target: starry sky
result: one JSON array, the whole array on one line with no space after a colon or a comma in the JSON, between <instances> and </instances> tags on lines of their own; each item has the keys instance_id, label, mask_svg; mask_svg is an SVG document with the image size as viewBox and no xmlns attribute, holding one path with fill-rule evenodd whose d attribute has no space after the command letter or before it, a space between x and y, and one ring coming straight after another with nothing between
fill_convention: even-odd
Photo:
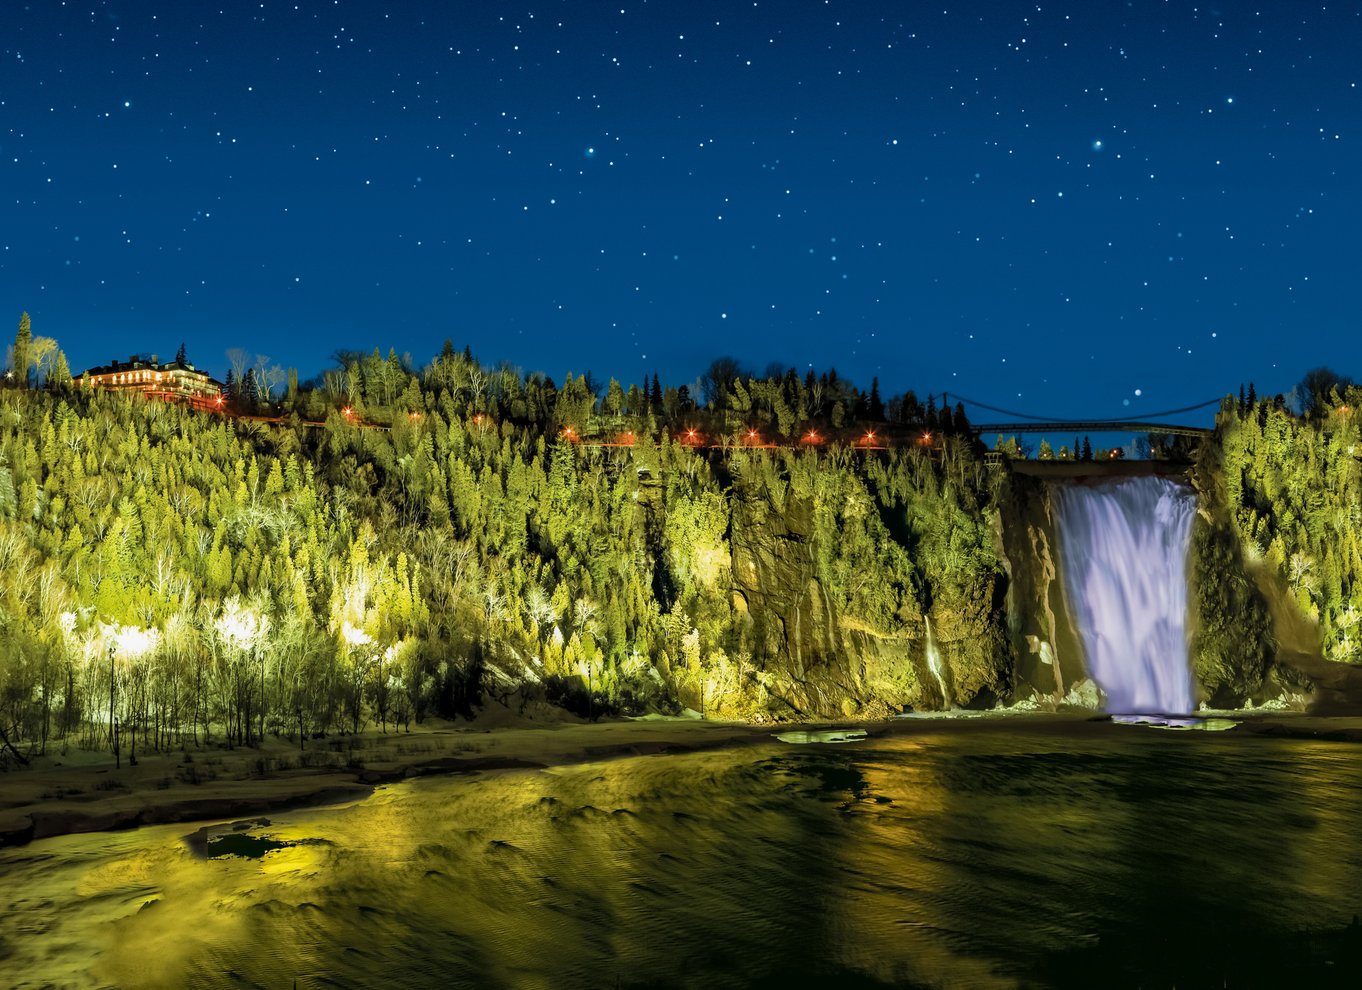
<instances>
[{"instance_id":1,"label":"starry sky","mask_svg":"<svg viewBox=\"0 0 1362 990\"><path fill-rule=\"evenodd\" d=\"M338 349L395 349L423 365L448 337L480 358L554 376L591 370L599 380L690 382L717 356L730 353L750 369L832 367L864 388L877 375L883 394L945 392L1039 415L1118 416L1191 405L1255 380L1261 393L1285 391L1319 363L1362 378L1357 276L1362 272L1362 6L1354 2L920 2L639 0L410 3L350 0L189 3L15 0L0 7L0 312L32 314L34 333L57 338L75 371L138 351L170 357L182 340L193 362L223 376L231 346L316 375Z\"/></svg>"}]
</instances>

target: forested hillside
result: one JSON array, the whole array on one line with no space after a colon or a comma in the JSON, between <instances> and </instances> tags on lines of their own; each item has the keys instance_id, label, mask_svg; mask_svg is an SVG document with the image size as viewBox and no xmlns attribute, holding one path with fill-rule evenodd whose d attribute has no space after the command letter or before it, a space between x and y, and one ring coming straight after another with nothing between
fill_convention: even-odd
<instances>
[{"instance_id":1,"label":"forested hillside","mask_svg":"<svg viewBox=\"0 0 1362 990\"><path fill-rule=\"evenodd\" d=\"M54 745L133 750L396 727L430 715L468 714L490 698L513 707L550 703L583 714L696 711L752 719L883 714L904 705L934 708L1011 698L1016 687L1018 638L1004 611L1008 567L1024 585L1044 585L1043 562L1000 559L1000 510L1018 498L1005 462L986 465L960 411L859 390L831 375L749 377L718 361L702 384L706 405L656 380L628 388L488 368L449 347L419 373L392 355L351 356L309 385L262 391L248 372L222 416L126 394L100 394L57 376L42 388L0 390L0 752L16 762ZM1194 535L1194 672L1207 695L1233 700L1259 695L1275 649L1266 605L1239 561L1272 569L1304 615L1316 621L1328 659L1357 663L1362 609L1357 401L1355 389L1298 418L1276 403L1226 401L1216 442L1203 448L1199 486L1212 509ZM875 430L899 430L890 450L863 440Z\"/></svg>"},{"instance_id":2,"label":"forested hillside","mask_svg":"<svg viewBox=\"0 0 1362 990\"><path fill-rule=\"evenodd\" d=\"M1362 441L1358 425L1362 388L1345 386L1314 397L1309 415L1294 416L1278 401L1226 402L1219 420L1224 493L1235 529L1249 558L1271 569L1289 589L1302 613L1317 622L1326 659L1351 663L1362 661L1362 540Z\"/></svg>"},{"instance_id":3,"label":"forested hillside","mask_svg":"<svg viewBox=\"0 0 1362 990\"><path fill-rule=\"evenodd\" d=\"M59 744L160 748L208 739L246 745L264 734L332 733L465 712L489 695L512 704L538 698L587 714L699 708L752 717L786 717L921 701L923 614L938 608L955 701L1004 686L1004 660L990 637L998 568L988 529L989 473L933 405L898 398L890 412L932 437L930 443L891 453L841 445L796 449L702 449L686 442L687 431L837 429L861 415L889 416L877 397L830 378L717 379L703 412L679 389L609 387L599 401L584 378L523 377L448 349L421 373L376 352L266 405L243 391L237 410L286 416L276 425L68 386L0 392L0 727L12 758ZM865 671L856 652L869 638L895 644L891 660ZM819 610L792 640L786 611L812 595ZM753 578L759 568L777 581L791 565L790 603L757 600L783 590ZM601 446L572 442L583 433L630 435L627 444ZM802 635L804 651L794 669L784 652Z\"/></svg>"}]
</instances>

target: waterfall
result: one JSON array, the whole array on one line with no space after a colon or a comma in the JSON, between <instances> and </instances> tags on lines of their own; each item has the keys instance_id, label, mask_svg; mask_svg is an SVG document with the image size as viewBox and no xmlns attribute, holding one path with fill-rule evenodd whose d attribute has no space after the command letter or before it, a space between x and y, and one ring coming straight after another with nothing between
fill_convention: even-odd
<instances>
[{"instance_id":1,"label":"waterfall","mask_svg":"<svg viewBox=\"0 0 1362 990\"><path fill-rule=\"evenodd\" d=\"M1061 566L1068 603L1085 651L1088 672L1107 697L1107 710L1118 713L1175 714L1191 712L1192 696L1186 637L1187 591L1186 562L1196 499L1188 488L1161 477L1143 477L1095 485L1060 486L1055 490Z\"/></svg>"},{"instance_id":2,"label":"waterfall","mask_svg":"<svg viewBox=\"0 0 1362 990\"><path fill-rule=\"evenodd\" d=\"M925 648L927 664L939 685L943 701L943 708L949 709L952 705L951 700L942 671L942 664L939 649L932 628L929 616L924 615L925 629Z\"/></svg>"}]
</instances>

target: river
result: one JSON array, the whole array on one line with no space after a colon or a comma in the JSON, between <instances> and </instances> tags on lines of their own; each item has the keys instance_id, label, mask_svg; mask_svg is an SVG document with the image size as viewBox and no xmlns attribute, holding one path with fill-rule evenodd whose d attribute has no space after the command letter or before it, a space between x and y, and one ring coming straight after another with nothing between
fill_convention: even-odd
<instances>
[{"instance_id":1,"label":"river","mask_svg":"<svg viewBox=\"0 0 1362 990\"><path fill-rule=\"evenodd\" d=\"M944 721L843 744L760 743L708 752L406 781L349 806L284 812L237 844L238 855L205 856L184 838L197 826L155 826L130 832L60 837L0 852L4 922L0 932L0 985L92 987L520 987L1237 986L1362 984L1362 765L1362 746L1258 736L1014 718Z\"/></svg>"}]
</instances>

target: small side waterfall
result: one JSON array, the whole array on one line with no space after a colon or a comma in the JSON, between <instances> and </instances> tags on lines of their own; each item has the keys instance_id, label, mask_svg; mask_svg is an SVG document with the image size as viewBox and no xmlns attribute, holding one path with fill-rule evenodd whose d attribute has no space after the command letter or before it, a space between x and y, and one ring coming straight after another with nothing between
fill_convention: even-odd
<instances>
[{"instance_id":1,"label":"small side waterfall","mask_svg":"<svg viewBox=\"0 0 1362 990\"><path fill-rule=\"evenodd\" d=\"M927 663L939 686L945 708L952 708L952 700L943 674L941 657L929 616L924 615L925 629L925 650Z\"/></svg>"},{"instance_id":2,"label":"small side waterfall","mask_svg":"<svg viewBox=\"0 0 1362 990\"><path fill-rule=\"evenodd\" d=\"M1182 714L1192 711L1192 695L1186 637L1187 591L1186 563L1196 499L1190 490L1163 477L1143 477L1096 485L1059 486L1055 491L1056 514L1065 591L1085 651L1088 672L1107 697L1107 710L1127 714Z\"/></svg>"}]
</instances>

